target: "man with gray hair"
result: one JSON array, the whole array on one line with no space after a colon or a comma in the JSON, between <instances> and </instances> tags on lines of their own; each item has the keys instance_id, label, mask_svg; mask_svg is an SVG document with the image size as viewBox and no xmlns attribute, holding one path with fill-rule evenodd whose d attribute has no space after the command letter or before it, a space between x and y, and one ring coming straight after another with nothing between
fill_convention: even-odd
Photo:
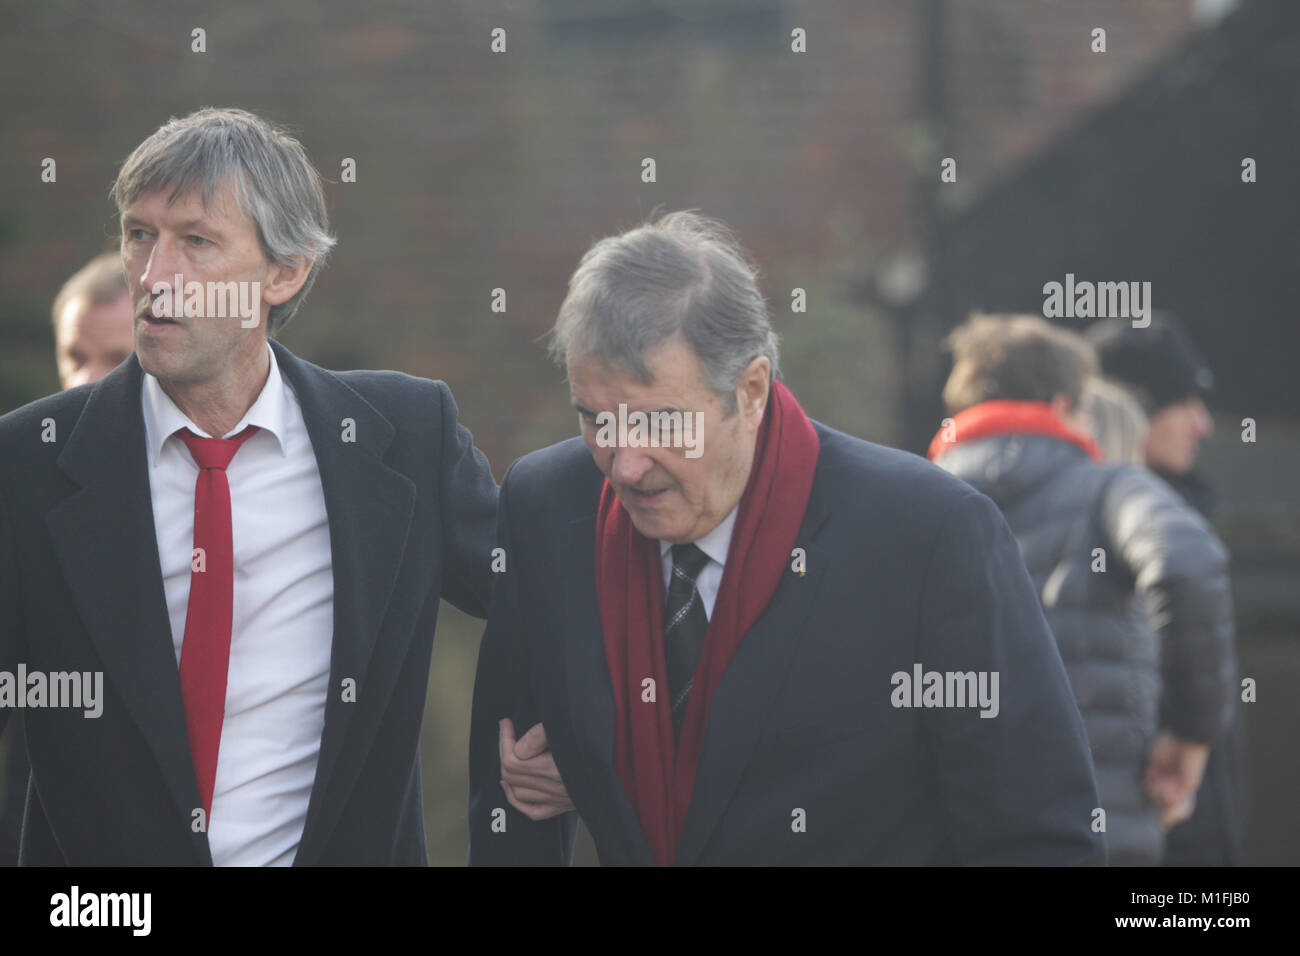
<instances>
[{"instance_id":1,"label":"man with gray hair","mask_svg":"<svg viewBox=\"0 0 1300 956\"><path fill-rule=\"evenodd\" d=\"M564 863L571 859L576 808L593 836L602 865L1102 863L1103 841L1092 825L1098 801L1087 739L1060 659L1012 535L992 501L918 457L853 438L809 419L779 377L778 343L752 268L726 227L691 213L674 213L597 244L580 261L554 329L553 353L565 366L582 435L528 455L513 464L502 485L498 537L508 562L497 578L476 677L471 734L470 861L474 864ZM558 789L546 776L543 749L564 779Z\"/></svg>"},{"instance_id":2,"label":"man with gray hair","mask_svg":"<svg viewBox=\"0 0 1300 956\"><path fill-rule=\"evenodd\" d=\"M134 354L101 381L31 403L0 420L0 672L102 672L104 698L95 719L27 697L24 715L32 768L20 854L23 865L420 864L426 862L418 745L439 597L482 617L488 604L496 485L445 384L389 372L329 372L303 361L272 339L297 311L333 246L320 179L297 140L253 114L234 109L204 109L161 126L126 159L112 191L121 214L121 258L134 307Z\"/></svg>"}]
</instances>

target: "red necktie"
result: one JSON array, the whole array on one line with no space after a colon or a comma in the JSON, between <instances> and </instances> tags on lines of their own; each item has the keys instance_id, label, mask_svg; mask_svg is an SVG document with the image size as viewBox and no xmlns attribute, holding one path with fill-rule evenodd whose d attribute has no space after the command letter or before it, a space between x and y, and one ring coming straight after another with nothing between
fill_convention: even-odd
<instances>
[{"instance_id":1,"label":"red necktie","mask_svg":"<svg viewBox=\"0 0 1300 956\"><path fill-rule=\"evenodd\" d=\"M241 445L259 429L251 425L232 439L203 438L184 428L175 434L184 442L200 470L196 481L193 548L203 550L203 571L192 570L180 669L188 739L204 812L205 828L209 823L225 704L233 614L233 554L230 491L225 470Z\"/></svg>"}]
</instances>

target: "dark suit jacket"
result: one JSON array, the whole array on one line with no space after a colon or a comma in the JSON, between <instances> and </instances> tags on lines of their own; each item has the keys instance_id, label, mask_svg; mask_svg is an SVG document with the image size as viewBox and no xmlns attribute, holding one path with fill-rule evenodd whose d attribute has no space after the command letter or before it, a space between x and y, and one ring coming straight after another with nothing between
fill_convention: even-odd
<instances>
[{"instance_id":1,"label":"dark suit jacket","mask_svg":"<svg viewBox=\"0 0 1300 956\"><path fill-rule=\"evenodd\" d=\"M0 418L0 669L11 671L22 660L30 671L104 671L103 716L87 720L81 710L29 709L23 713L32 766L20 861L24 864L211 864L207 836L191 830L191 812L200 802L187 741L184 711L156 545L140 399L142 372L134 355L101 382L42 399ZM489 599L497 489L485 458L457 419L457 408L446 385L393 372L330 372L304 362L272 342L283 375L296 392L316 456L329 520L334 583L331 673L320 756L296 864L422 864L427 862L418 753L430 655L440 596L481 617ZM342 680L356 679L356 702L343 702ZM355 442L342 442L343 418L355 421ZM43 423L53 420L56 442L42 442Z\"/></svg>"},{"instance_id":2,"label":"dark suit jacket","mask_svg":"<svg viewBox=\"0 0 1300 956\"><path fill-rule=\"evenodd\" d=\"M1103 837L1090 828L1098 802L1088 744L1062 663L1013 537L992 501L921 458L850 437L815 423L822 444L813 489L796 545L806 550L806 575L788 571L759 622L743 639L711 702L708 726L677 864L1067 864L1104 862ZM566 863L572 858L573 813L535 824L509 806L499 785L498 718L512 716L520 734L536 720L544 723L559 770L605 865L654 863L630 801L613 769L614 709L593 577L596 512L602 478L580 438L529 454L511 466L502 487L498 543L507 550L507 569L497 579L476 680L471 741L470 860L472 864ZM981 719L977 709L895 708L891 675L919 663L928 671L999 671L1000 713ZM801 809L806 830L795 832Z\"/></svg>"}]
</instances>

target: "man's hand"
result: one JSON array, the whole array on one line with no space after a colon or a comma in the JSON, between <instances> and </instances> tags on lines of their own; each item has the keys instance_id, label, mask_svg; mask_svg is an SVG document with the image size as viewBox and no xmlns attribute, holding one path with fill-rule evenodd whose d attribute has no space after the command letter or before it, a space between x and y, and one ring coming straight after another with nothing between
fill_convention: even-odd
<instances>
[{"instance_id":1,"label":"man's hand","mask_svg":"<svg viewBox=\"0 0 1300 956\"><path fill-rule=\"evenodd\" d=\"M1195 808L1195 791L1177 805L1163 811L1161 815L1161 826L1166 831L1191 817Z\"/></svg>"},{"instance_id":2,"label":"man's hand","mask_svg":"<svg viewBox=\"0 0 1300 956\"><path fill-rule=\"evenodd\" d=\"M1201 783L1210 749L1208 745L1183 740L1166 731L1161 731L1156 737L1147 760L1143 783L1147 797L1170 818L1185 811L1184 803L1194 794Z\"/></svg>"},{"instance_id":3,"label":"man's hand","mask_svg":"<svg viewBox=\"0 0 1300 956\"><path fill-rule=\"evenodd\" d=\"M550 751L545 729L541 723L535 724L521 739L515 740L515 728L511 719L506 718L499 720L499 747L502 775L501 785L510 804L533 821L541 821L575 809Z\"/></svg>"}]
</instances>

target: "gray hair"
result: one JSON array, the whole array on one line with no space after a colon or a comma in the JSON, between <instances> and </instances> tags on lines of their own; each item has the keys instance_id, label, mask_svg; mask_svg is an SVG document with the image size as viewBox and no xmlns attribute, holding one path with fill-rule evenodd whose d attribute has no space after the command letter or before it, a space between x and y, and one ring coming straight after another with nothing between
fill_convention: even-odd
<instances>
[{"instance_id":1,"label":"gray hair","mask_svg":"<svg viewBox=\"0 0 1300 956\"><path fill-rule=\"evenodd\" d=\"M549 353L562 366L573 357L592 357L604 364L631 372L644 384L653 381L644 359L647 352L680 333L701 360L709 387L723 398L728 415L736 410L735 384L744 368L758 355L769 358L773 378L779 376L779 338L772 328L767 307L757 284L757 272L726 225L688 211L670 213L622 234L600 240L583 257L569 284L569 290L550 335Z\"/></svg>"},{"instance_id":2,"label":"gray hair","mask_svg":"<svg viewBox=\"0 0 1300 956\"><path fill-rule=\"evenodd\" d=\"M301 257L315 260L305 282L293 297L269 310L268 333L274 335L291 319L310 289L336 239L328 233L328 218L321 180L300 143L290 133L245 110L206 108L178 119L174 116L136 148L124 163L110 191L120 212L144 195L168 189L171 203L198 186L205 206L211 202L219 186L230 185L240 211L256 224L263 253L271 261L290 268Z\"/></svg>"}]
</instances>

